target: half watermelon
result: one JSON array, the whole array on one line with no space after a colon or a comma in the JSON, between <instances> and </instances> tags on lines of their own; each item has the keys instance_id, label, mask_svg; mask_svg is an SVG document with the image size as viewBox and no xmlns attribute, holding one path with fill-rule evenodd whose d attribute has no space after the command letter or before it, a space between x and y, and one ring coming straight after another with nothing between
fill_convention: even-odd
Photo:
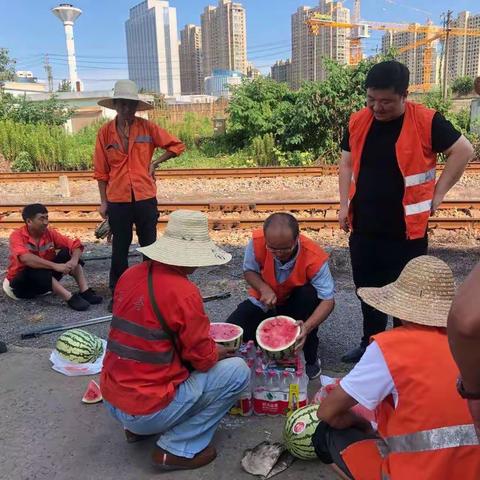
<instances>
[{"instance_id":1,"label":"half watermelon","mask_svg":"<svg viewBox=\"0 0 480 480\"><path fill-rule=\"evenodd\" d=\"M91 380L88 385L86 390L83 396L82 401L83 403L90 404L97 403L103 400L99 385L93 380Z\"/></svg>"},{"instance_id":2,"label":"half watermelon","mask_svg":"<svg viewBox=\"0 0 480 480\"><path fill-rule=\"evenodd\" d=\"M210 335L216 343L222 345L227 348L237 350L240 346L242 342L243 336L243 329L235 324L226 323L222 322L216 323L210 323Z\"/></svg>"},{"instance_id":3,"label":"half watermelon","mask_svg":"<svg viewBox=\"0 0 480 480\"><path fill-rule=\"evenodd\" d=\"M256 331L256 338L258 344L266 354L270 358L274 360L281 360L290 357L294 352L296 339L300 333L300 328L292 317L285 316L269 317L260 323Z\"/></svg>"}]
</instances>

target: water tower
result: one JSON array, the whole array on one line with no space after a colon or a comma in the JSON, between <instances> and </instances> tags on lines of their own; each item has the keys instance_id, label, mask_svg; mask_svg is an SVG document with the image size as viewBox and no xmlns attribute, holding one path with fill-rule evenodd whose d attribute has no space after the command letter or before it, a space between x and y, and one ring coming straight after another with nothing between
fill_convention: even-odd
<instances>
[{"instance_id":1,"label":"water tower","mask_svg":"<svg viewBox=\"0 0 480 480\"><path fill-rule=\"evenodd\" d=\"M73 25L76 19L81 15L82 11L81 9L77 8L70 4L60 4L60 5L52 9L52 13L56 16L63 22L65 31L69 70L69 78L71 86L74 91L80 91L81 84L78 79L76 63L73 29Z\"/></svg>"}]
</instances>

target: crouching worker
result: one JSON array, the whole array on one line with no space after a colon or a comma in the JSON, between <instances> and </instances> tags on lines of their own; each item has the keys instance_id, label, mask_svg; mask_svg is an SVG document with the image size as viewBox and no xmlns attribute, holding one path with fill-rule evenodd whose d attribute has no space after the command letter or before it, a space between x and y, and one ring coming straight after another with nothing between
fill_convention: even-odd
<instances>
[{"instance_id":1,"label":"crouching worker","mask_svg":"<svg viewBox=\"0 0 480 480\"><path fill-rule=\"evenodd\" d=\"M341 380L340 385L319 405L318 416L321 421L313 438L316 453L323 462L335 464L343 478L359 480L403 480L407 479L440 480L460 479L473 480L480 478L480 447L465 400L458 395L455 384L459 372L450 353L446 331L447 319L454 292L454 282L451 270L443 261L431 256L420 256L410 261L395 282L381 288L360 288L357 293L367 304L384 313L401 319L402 326L375 336L358 364ZM371 410L376 409L377 432L373 432L368 422L356 416L349 409L358 403Z\"/></svg>"},{"instance_id":2,"label":"crouching worker","mask_svg":"<svg viewBox=\"0 0 480 480\"><path fill-rule=\"evenodd\" d=\"M250 370L241 358L226 358L232 353L221 346L216 345L209 335L209 319L205 313L199 289L186 277L200 267L223 265L231 259L231 255L217 247L209 238L207 217L199 212L180 210L171 214L164 235L154 243L138 250L150 260L131 267L120 278L114 292L113 315L101 377L101 389L107 410L124 426L127 442L135 442L155 433L160 435L152 455L153 462L162 470L193 469L210 463L217 455L211 442L219 422L249 384Z\"/></svg>"},{"instance_id":3,"label":"crouching worker","mask_svg":"<svg viewBox=\"0 0 480 480\"><path fill-rule=\"evenodd\" d=\"M254 340L258 325L267 318L277 315L286 315L298 320L302 328L297 344L297 352L303 348L306 362L306 373L310 379L318 377L321 372L320 363L318 359L318 349L319 341L317 333L318 327L330 314L334 307L334 283L328 265L328 256L319 245L300 233L298 223L293 215L286 213L274 213L264 221L263 230L258 230L253 233L253 238L246 247L243 267L245 279L250 286L248 300L242 302L226 321L241 326L244 330L244 341Z\"/></svg>"},{"instance_id":4,"label":"crouching worker","mask_svg":"<svg viewBox=\"0 0 480 480\"><path fill-rule=\"evenodd\" d=\"M22 216L25 226L12 232L10 236L10 254L7 275L3 283L4 292L13 299L32 299L38 296L52 291L66 302L70 308L80 311L87 310L91 304L100 304L103 298L99 296L88 286L82 266L81 254L84 248L78 239L71 239L61 234L56 230L49 227L48 212L46 207L41 204L30 204L23 209ZM62 286L60 280L65 275L71 275L75 280L79 288L79 293L72 293Z\"/></svg>"}]
</instances>

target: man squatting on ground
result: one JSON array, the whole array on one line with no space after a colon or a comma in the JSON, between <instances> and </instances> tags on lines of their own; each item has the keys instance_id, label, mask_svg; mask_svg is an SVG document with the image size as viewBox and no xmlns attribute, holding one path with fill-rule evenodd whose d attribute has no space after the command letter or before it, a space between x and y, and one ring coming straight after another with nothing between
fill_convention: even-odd
<instances>
[{"instance_id":1,"label":"man squatting on ground","mask_svg":"<svg viewBox=\"0 0 480 480\"><path fill-rule=\"evenodd\" d=\"M349 241L353 277L356 288L383 286L395 280L409 260L427 253L428 242L427 229L429 216L435 212L447 193L459 179L473 154L472 145L441 114L416 103L408 101L409 70L402 64L394 60L373 65L366 78L367 107L351 115L348 128L341 145L342 151L339 173L340 207L339 218L341 227L346 231L352 230ZM366 349L371 336L385 330L388 316L362 301L363 335L359 346L342 357L344 362L357 362ZM437 156L440 152L446 155L446 166L436 183L435 171Z\"/></svg>"},{"instance_id":2,"label":"man squatting on ground","mask_svg":"<svg viewBox=\"0 0 480 480\"><path fill-rule=\"evenodd\" d=\"M71 309L82 311L87 310L91 304L100 304L103 298L99 296L88 286L82 266L81 254L83 250L80 240L68 238L49 226L47 207L41 204L26 205L22 212L22 217L26 225L11 232L9 243L10 252L7 276L4 282L3 287L7 295L14 299L31 299L35 297L52 291L66 302ZM80 291L72 294L61 285L60 280L65 275L70 275L75 279Z\"/></svg>"},{"instance_id":3,"label":"man squatting on ground","mask_svg":"<svg viewBox=\"0 0 480 480\"><path fill-rule=\"evenodd\" d=\"M129 80L116 81L113 97L100 100L99 105L116 110L117 117L103 126L98 132L94 156L94 178L98 181L101 203L99 210L103 218L108 218L112 236L112 254L109 284L112 293L119 278L128 267L128 253L132 238L132 231L134 223L140 246L150 245L156 240L158 214L156 192L155 169L159 164L182 153L185 149L184 143L152 122L136 116L135 112L153 109L152 105L139 99L137 85ZM157 147L166 150L159 158L151 160Z\"/></svg>"},{"instance_id":4,"label":"man squatting on ground","mask_svg":"<svg viewBox=\"0 0 480 480\"><path fill-rule=\"evenodd\" d=\"M300 233L298 223L294 216L286 213L275 213L266 219L262 230L254 231L252 239L246 247L243 267L245 279L250 286L248 299L240 304L226 321L241 326L244 330L244 341L255 340L255 333L258 326L264 319L277 315L287 315L299 321L301 331L297 344L297 351L303 350L306 361L306 373L310 379L318 377L321 371L318 355L318 327L330 314L334 307L334 283L328 265L328 256L318 244Z\"/></svg>"},{"instance_id":5,"label":"man squatting on ground","mask_svg":"<svg viewBox=\"0 0 480 480\"><path fill-rule=\"evenodd\" d=\"M197 468L210 463L216 456L215 448L210 444L220 421L249 384L251 370L240 357L227 358L232 352L214 342L209 334L210 322L204 310L201 294L196 286L186 278L199 267L222 265L230 261L231 255L220 249L210 240L207 217L203 213L181 210L171 213L164 235L152 245L137 249L150 260L131 267L121 277L114 292L113 315L101 377L101 389L106 408L124 426L127 440L133 442L154 434L160 434L152 456L154 464L162 470L188 469Z\"/></svg>"}]
</instances>

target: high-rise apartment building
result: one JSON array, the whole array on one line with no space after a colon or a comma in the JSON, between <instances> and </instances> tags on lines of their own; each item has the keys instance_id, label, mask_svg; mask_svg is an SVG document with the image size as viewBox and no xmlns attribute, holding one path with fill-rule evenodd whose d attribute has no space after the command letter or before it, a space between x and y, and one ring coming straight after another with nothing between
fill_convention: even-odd
<instances>
[{"instance_id":1,"label":"high-rise apartment building","mask_svg":"<svg viewBox=\"0 0 480 480\"><path fill-rule=\"evenodd\" d=\"M326 79L326 72L324 58L330 58L344 64L348 63L350 51L349 29L322 26L316 36L312 34L306 22L311 15L318 14L334 22L350 23L350 10L341 3L330 0L320 0L318 7L313 8L305 6L300 6L292 16L291 25L292 39L291 82L292 88L299 88L304 81L318 81Z\"/></svg>"},{"instance_id":2,"label":"high-rise apartment building","mask_svg":"<svg viewBox=\"0 0 480 480\"><path fill-rule=\"evenodd\" d=\"M475 78L480 75L480 37L476 36L460 35L450 36L448 60L448 81L450 82L456 78L463 76L468 76ZM468 11L464 11L459 13L457 18L451 22L451 27L455 28L480 30L480 14L472 14Z\"/></svg>"},{"instance_id":3,"label":"high-rise apartment building","mask_svg":"<svg viewBox=\"0 0 480 480\"><path fill-rule=\"evenodd\" d=\"M285 61L281 60L276 62L271 68L271 78L276 81L280 83L286 83L291 84L291 63L289 58Z\"/></svg>"},{"instance_id":4,"label":"high-rise apartment building","mask_svg":"<svg viewBox=\"0 0 480 480\"><path fill-rule=\"evenodd\" d=\"M202 61L202 43L201 28L195 25L189 24L180 32L181 39L180 46L180 64L181 86L182 94L201 94L203 91L204 79Z\"/></svg>"},{"instance_id":5,"label":"high-rise apartment building","mask_svg":"<svg viewBox=\"0 0 480 480\"><path fill-rule=\"evenodd\" d=\"M130 9L130 16L125 24L127 47L129 78L137 83L139 88L147 92L154 92L172 96L180 94L180 73L176 8L170 7L168 1L158 0L146 0Z\"/></svg>"},{"instance_id":6,"label":"high-rise apartment building","mask_svg":"<svg viewBox=\"0 0 480 480\"><path fill-rule=\"evenodd\" d=\"M211 76L214 69L219 69L237 71L247 75L246 18L246 14L245 10L241 4L232 2L232 0L219 0L217 7L207 6L201 16L202 41L203 59L203 72L205 76Z\"/></svg>"},{"instance_id":7,"label":"high-rise apartment building","mask_svg":"<svg viewBox=\"0 0 480 480\"><path fill-rule=\"evenodd\" d=\"M437 51L438 47L438 40L434 40L429 47L422 45L415 48L411 48L404 52L395 56L397 60L407 66L410 72L410 85L438 84L440 79L440 71L439 56ZM398 50L404 47L412 45L422 40L426 37L425 33L417 31L419 24L410 24L411 30L404 32L388 32L383 35L382 40L382 52L386 53L393 48ZM430 63L430 78L424 78L424 71L425 48L432 48L432 53Z\"/></svg>"}]
</instances>

